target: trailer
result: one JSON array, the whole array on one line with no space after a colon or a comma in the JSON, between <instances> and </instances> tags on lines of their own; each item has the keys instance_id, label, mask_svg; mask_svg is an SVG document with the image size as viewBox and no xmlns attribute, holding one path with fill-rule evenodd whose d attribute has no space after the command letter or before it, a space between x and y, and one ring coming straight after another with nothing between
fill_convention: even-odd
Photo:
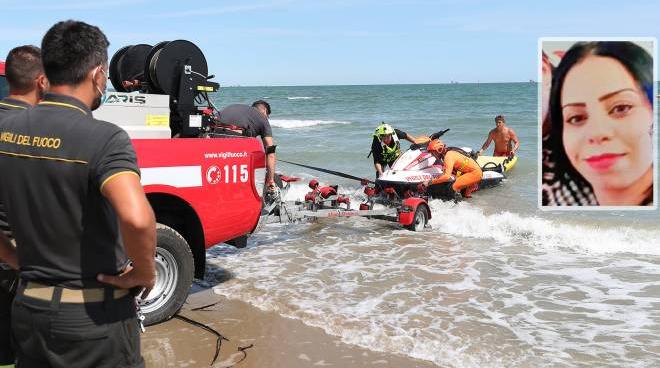
<instances>
[{"instance_id":1,"label":"trailer","mask_svg":"<svg viewBox=\"0 0 660 368\"><path fill-rule=\"evenodd\" d=\"M308 185L311 191L306 194L303 200L285 201L285 195L291 184L301 179L280 176L279 188L266 199L266 204L258 227L271 223L279 223L283 224L307 222L322 218L332 218L337 219L349 217L362 217L399 223L403 227L412 231L421 231L429 227L428 223L431 217L431 212L426 198L415 196L401 198L394 190L378 191L375 187L366 185L363 189L366 199L354 208L350 197L339 193L338 185L328 186L323 186L315 179L310 180Z\"/></svg>"}]
</instances>

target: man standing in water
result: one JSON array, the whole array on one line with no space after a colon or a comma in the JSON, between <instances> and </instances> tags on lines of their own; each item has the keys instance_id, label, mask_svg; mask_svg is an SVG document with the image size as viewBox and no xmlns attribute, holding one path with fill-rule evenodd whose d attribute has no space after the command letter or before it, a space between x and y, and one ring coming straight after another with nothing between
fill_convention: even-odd
<instances>
[{"instance_id":1,"label":"man standing in water","mask_svg":"<svg viewBox=\"0 0 660 368\"><path fill-rule=\"evenodd\" d=\"M505 121L504 116L500 115L495 117L496 127L490 131L487 139L480 150L476 154L481 155L485 149L489 147L491 141L495 141L495 146L493 156L514 156L520 145L520 144L516 134L515 134L514 130L505 126Z\"/></svg>"}]
</instances>

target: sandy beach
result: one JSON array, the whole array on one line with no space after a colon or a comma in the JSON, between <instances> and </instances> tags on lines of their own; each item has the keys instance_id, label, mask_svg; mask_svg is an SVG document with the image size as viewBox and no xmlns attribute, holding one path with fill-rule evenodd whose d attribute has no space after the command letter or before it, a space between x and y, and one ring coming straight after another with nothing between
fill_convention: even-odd
<instances>
[{"instance_id":1,"label":"sandy beach","mask_svg":"<svg viewBox=\"0 0 660 368\"><path fill-rule=\"evenodd\" d=\"M230 341L222 341L220 353L215 363L211 365L216 349L217 338L214 334L177 317L164 323L148 327L142 338L142 349L147 367L238 367L247 368L288 367L292 368L315 367L376 367L380 368L395 367L416 367L423 368L438 367L431 363L391 354L376 352L342 343L338 338L327 334L319 328L307 326L299 321L279 316L275 313L262 311L246 303L217 295L209 288L201 288L195 284L187 301L179 315L201 323L215 330ZM249 346L243 354L240 349ZM210 306L200 310L194 310L205 306Z\"/></svg>"}]
</instances>

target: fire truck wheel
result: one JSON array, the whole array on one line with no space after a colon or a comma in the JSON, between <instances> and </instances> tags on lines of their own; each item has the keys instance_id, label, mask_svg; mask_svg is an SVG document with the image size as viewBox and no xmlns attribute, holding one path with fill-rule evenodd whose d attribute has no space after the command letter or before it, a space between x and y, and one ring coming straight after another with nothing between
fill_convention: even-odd
<instances>
[{"instance_id":1,"label":"fire truck wheel","mask_svg":"<svg viewBox=\"0 0 660 368\"><path fill-rule=\"evenodd\" d=\"M423 230L428 222L429 216L429 211L426 205L422 204L416 207L414 218L412 223L406 227L408 229L412 231L419 231Z\"/></svg>"},{"instance_id":2,"label":"fire truck wheel","mask_svg":"<svg viewBox=\"0 0 660 368\"><path fill-rule=\"evenodd\" d=\"M153 289L141 305L141 309L145 316L145 325L150 325L170 319L183 305L188 295L192 283L194 272L194 266L193 255L187 242L180 234L170 227L157 223L157 245L155 261L156 273L156 282Z\"/></svg>"}]
</instances>

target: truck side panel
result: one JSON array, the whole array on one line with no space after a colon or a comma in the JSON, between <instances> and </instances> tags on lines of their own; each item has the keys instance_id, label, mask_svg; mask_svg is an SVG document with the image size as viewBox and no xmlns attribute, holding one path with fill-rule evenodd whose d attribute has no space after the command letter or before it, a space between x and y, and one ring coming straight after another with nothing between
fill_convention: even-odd
<instances>
[{"instance_id":1,"label":"truck side panel","mask_svg":"<svg viewBox=\"0 0 660 368\"><path fill-rule=\"evenodd\" d=\"M133 140L141 171L142 183L146 193L160 193L169 194L180 198L189 204L199 216L203 228L206 248L249 233L256 226L262 205L261 199L255 189L254 169L265 168L265 157L262 145L257 138L232 138L141 139Z\"/></svg>"}]
</instances>

